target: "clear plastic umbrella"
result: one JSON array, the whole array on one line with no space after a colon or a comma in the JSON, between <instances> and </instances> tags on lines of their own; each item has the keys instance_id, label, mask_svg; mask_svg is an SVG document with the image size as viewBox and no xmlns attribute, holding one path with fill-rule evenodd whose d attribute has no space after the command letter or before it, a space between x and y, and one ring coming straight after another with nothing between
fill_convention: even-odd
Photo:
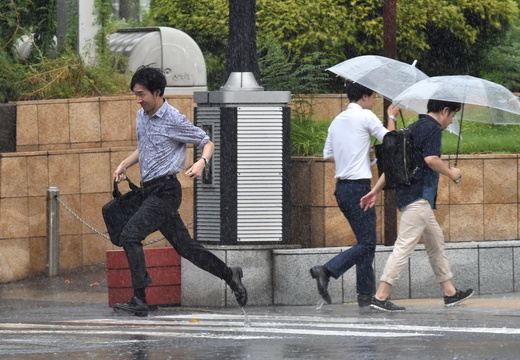
<instances>
[{"instance_id":1,"label":"clear plastic umbrella","mask_svg":"<svg viewBox=\"0 0 520 360\"><path fill-rule=\"evenodd\" d=\"M392 100L400 93L417 82L428 78L428 76L415 67L415 63L409 64L385 57L374 55L363 55L342 62L328 69L327 70L347 80L358 83L378 93L388 99Z\"/></svg>"},{"instance_id":2,"label":"clear plastic umbrella","mask_svg":"<svg viewBox=\"0 0 520 360\"><path fill-rule=\"evenodd\" d=\"M465 75L453 75L432 77L423 80L412 85L395 97L393 103L399 107L409 109L418 113L425 113L428 100L433 99L457 102L464 104L464 119L459 119L496 124L520 124L520 101L511 91L499 84L483 79Z\"/></svg>"},{"instance_id":3,"label":"clear plastic umbrella","mask_svg":"<svg viewBox=\"0 0 520 360\"><path fill-rule=\"evenodd\" d=\"M414 84L395 97L393 102L395 106L408 109L420 113L426 113L428 100L433 99L462 103L459 122L459 144L462 127L462 120L467 120L495 124L520 124L520 102L517 96L501 85L487 80L465 75L430 77ZM457 146L457 159L460 146Z\"/></svg>"}]
</instances>

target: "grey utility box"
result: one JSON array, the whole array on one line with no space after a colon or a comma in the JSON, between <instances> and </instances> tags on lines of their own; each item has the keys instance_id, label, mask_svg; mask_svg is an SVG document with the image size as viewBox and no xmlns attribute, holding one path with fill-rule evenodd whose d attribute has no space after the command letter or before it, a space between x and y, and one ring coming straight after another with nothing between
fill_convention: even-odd
<instances>
[{"instance_id":1,"label":"grey utility box","mask_svg":"<svg viewBox=\"0 0 520 360\"><path fill-rule=\"evenodd\" d=\"M167 80L167 85L165 91L165 95L176 94L191 94L195 91L207 91L207 79L205 61L202 53L196 42L188 35L180 30L168 27L144 27L140 28L124 28L109 36L110 51L119 52L127 56L129 70L135 72L140 65L152 65L163 69Z\"/></svg>"},{"instance_id":2,"label":"grey utility box","mask_svg":"<svg viewBox=\"0 0 520 360\"><path fill-rule=\"evenodd\" d=\"M287 105L290 101L290 92L282 91L264 91L257 83L252 73L232 73L225 86L219 91L194 93L194 100L197 104L195 111L196 125L204 129L210 136L215 145L215 152L202 177L196 181L194 210L195 214L195 236L198 241L225 245L238 244L262 244L285 243L289 242L290 222L290 109Z\"/></svg>"}]
</instances>

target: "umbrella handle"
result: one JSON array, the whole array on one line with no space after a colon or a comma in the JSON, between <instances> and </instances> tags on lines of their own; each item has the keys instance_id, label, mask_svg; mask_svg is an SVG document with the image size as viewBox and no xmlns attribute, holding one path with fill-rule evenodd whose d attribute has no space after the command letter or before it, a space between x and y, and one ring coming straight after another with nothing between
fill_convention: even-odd
<instances>
[{"instance_id":1,"label":"umbrella handle","mask_svg":"<svg viewBox=\"0 0 520 360\"><path fill-rule=\"evenodd\" d=\"M459 184L461 181L461 177L455 180L454 181L455 184ZM458 167L456 163L454 166L454 168L457 168Z\"/></svg>"}]
</instances>

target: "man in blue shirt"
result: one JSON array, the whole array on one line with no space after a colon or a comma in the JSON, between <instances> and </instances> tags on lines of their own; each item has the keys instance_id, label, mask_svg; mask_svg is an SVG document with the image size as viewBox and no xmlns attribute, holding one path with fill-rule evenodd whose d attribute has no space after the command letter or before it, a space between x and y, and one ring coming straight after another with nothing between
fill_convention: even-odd
<instances>
[{"instance_id":1,"label":"man in blue shirt","mask_svg":"<svg viewBox=\"0 0 520 360\"><path fill-rule=\"evenodd\" d=\"M130 87L142 108L137 112L136 125L138 148L117 167L113 175L115 181L119 182L125 179L128 168L139 163L142 182L142 190L143 202L139 209L129 221L121 233L121 242L128 260L134 291L134 295L127 304L114 304L114 311L142 316L148 316L148 306L146 300L145 289L152 281L146 270L142 241L150 234L159 230L175 249L178 254L202 269L226 281L234 293L239 306L245 306L247 302L247 292L241 281L242 269L238 267L230 267L200 244L192 239L178 212L182 197L182 189L177 175L183 168L186 158L186 145L190 143L202 150L202 156L185 173L191 180L201 176L204 169L213 154L214 146L205 132L192 124L189 120L163 98L166 81L164 74L157 68L143 66L138 69L132 78Z\"/></svg>"},{"instance_id":2,"label":"man in blue shirt","mask_svg":"<svg viewBox=\"0 0 520 360\"><path fill-rule=\"evenodd\" d=\"M422 236L432 269L444 295L445 306L453 306L473 295L473 289L462 291L455 288L451 281L453 276L445 253L443 232L436 220L434 213L439 175L442 174L455 181L461 178L461 169L448 167L441 159L441 132L451 124L456 113L462 106L458 103L436 100L429 100L426 115L420 115L418 121L411 125L410 129L418 156L416 160L420 168L410 185L398 186L396 190L396 200L397 206L402 213L400 220L398 235L394 248L384 268L377 291L372 299L370 307L385 312L405 311L404 307L397 306L388 299L393 285L398 278ZM383 189L385 183L383 174L376 185L368 194L361 198L360 206L365 210L372 208L376 202L378 193Z\"/></svg>"}]
</instances>

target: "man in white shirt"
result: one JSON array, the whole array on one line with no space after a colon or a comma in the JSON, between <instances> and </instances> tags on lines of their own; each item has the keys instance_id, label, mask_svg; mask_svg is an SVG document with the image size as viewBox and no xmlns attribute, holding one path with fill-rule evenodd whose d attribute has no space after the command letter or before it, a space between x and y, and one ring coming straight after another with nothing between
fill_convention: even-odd
<instances>
[{"instance_id":1,"label":"man in white shirt","mask_svg":"<svg viewBox=\"0 0 520 360\"><path fill-rule=\"evenodd\" d=\"M360 199L371 190L371 179L370 158L371 138L375 137L382 142L384 135L390 130L395 129L395 115L399 112L398 108L390 106L387 111L389 118L388 129L384 127L381 121L372 111L376 97L375 92L357 83L351 83L347 89L347 93L350 103L347 108L334 119L329 128L324 150L324 158L335 162L335 176L337 180L335 194L340 209L347 219L357 239L357 244L346 251L339 254L322 266L315 266L310 269L311 276L317 280L318 290L323 299L330 304L331 300L327 287L331 276L336 279L356 264L357 287L358 301L359 306L369 306L372 296L375 292L375 279L373 267L373 262L376 244L376 215L374 207L368 211L364 211L360 206Z\"/></svg>"}]
</instances>

